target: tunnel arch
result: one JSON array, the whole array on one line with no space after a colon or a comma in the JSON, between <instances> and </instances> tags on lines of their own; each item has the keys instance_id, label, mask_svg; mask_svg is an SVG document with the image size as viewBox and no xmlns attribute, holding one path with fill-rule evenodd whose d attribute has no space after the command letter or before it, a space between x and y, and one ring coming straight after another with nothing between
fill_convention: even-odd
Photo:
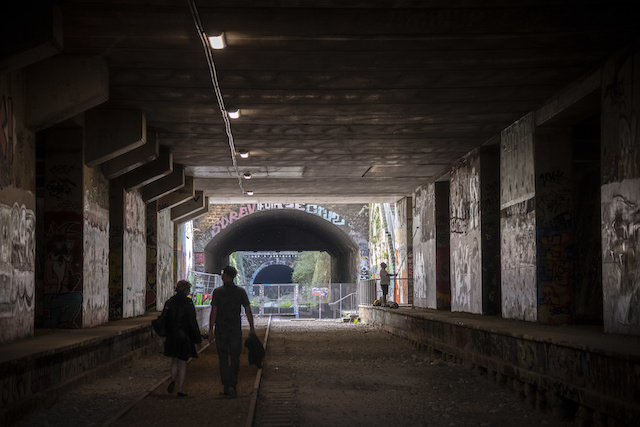
<instances>
[{"instance_id":1,"label":"tunnel arch","mask_svg":"<svg viewBox=\"0 0 640 427\"><path fill-rule=\"evenodd\" d=\"M237 251L326 251L332 258L332 280L336 282L355 283L358 279L360 260L360 251L358 246L348 234L337 226L319 216L293 209L281 209L256 212L235 221L219 232L205 247L205 268L207 272L219 272L222 267L228 263L229 255Z\"/></svg>"},{"instance_id":2,"label":"tunnel arch","mask_svg":"<svg viewBox=\"0 0 640 427\"><path fill-rule=\"evenodd\" d=\"M259 269L254 275L250 284L279 284L292 283L293 268L284 264L270 264Z\"/></svg>"}]
</instances>

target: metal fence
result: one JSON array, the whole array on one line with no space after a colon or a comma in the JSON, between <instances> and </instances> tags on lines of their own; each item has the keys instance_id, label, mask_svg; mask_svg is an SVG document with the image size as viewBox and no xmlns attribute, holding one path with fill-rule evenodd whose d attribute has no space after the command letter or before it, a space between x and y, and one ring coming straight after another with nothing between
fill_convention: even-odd
<instances>
[{"instance_id":1,"label":"metal fence","mask_svg":"<svg viewBox=\"0 0 640 427\"><path fill-rule=\"evenodd\" d=\"M292 316L296 318L340 318L346 313L352 313L356 312L360 303L360 293L358 284L350 283L335 283L317 285L287 284L271 284L239 285L247 291L253 315L273 315ZM210 306L213 292L215 288L223 285L220 274L193 272L193 279L192 298L196 306ZM319 295L312 295L315 291Z\"/></svg>"},{"instance_id":2,"label":"metal fence","mask_svg":"<svg viewBox=\"0 0 640 427\"><path fill-rule=\"evenodd\" d=\"M372 279L368 280L363 280L358 283L358 291L360 296L359 300L359 304L364 305L373 305L374 301L382 296L382 291L379 283L379 279ZM389 288L388 301L394 301L395 289L398 286L407 286L408 279L404 278L391 277L391 282Z\"/></svg>"}]
</instances>

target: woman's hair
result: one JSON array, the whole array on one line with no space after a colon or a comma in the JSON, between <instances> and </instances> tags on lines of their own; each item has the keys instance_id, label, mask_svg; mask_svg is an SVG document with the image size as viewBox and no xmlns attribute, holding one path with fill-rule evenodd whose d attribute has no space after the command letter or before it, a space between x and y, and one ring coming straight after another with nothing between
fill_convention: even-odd
<instances>
[{"instance_id":1,"label":"woman's hair","mask_svg":"<svg viewBox=\"0 0 640 427\"><path fill-rule=\"evenodd\" d=\"M180 293L186 295L190 293L191 286L190 282L189 282L185 280L181 280L176 283L175 290L176 293Z\"/></svg>"}]
</instances>

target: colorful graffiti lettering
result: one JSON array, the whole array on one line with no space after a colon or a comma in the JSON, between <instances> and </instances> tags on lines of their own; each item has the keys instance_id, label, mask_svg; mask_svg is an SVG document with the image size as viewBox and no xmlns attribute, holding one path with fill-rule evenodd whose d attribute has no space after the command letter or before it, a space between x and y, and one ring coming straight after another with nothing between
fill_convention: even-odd
<instances>
[{"instance_id":1,"label":"colorful graffiti lettering","mask_svg":"<svg viewBox=\"0 0 640 427\"><path fill-rule=\"evenodd\" d=\"M306 212L319 216L335 225L345 225L345 220L340 215L333 211L327 209L321 206L313 204L307 204L306 208Z\"/></svg>"},{"instance_id":2,"label":"colorful graffiti lettering","mask_svg":"<svg viewBox=\"0 0 640 427\"><path fill-rule=\"evenodd\" d=\"M261 204L250 204L244 205L237 209L231 211L211 225L211 237L214 237L234 222L257 211L261 211L279 209L292 209L306 212L320 217L330 222L335 225L345 225L345 219L341 217L338 213L318 205L314 204L304 204L294 203L290 204L272 203L263 203Z\"/></svg>"},{"instance_id":3,"label":"colorful graffiti lettering","mask_svg":"<svg viewBox=\"0 0 640 427\"><path fill-rule=\"evenodd\" d=\"M256 210L256 204L248 204L242 206L236 211L232 211L227 215L224 216L219 220L212 224L211 229L211 236L213 237L219 233L228 226L237 220L255 212Z\"/></svg>"}]
</instances>

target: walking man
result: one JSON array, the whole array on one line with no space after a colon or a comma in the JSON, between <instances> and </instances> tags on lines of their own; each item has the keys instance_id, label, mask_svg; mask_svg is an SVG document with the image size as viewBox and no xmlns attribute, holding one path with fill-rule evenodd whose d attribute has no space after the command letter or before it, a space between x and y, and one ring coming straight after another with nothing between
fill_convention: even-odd
<instances>
[{"instance_id":1,"label":"walking man","mask_svg":"<svg viewBox=\"0 0 640 427\"><path fill-rule=\"evenodd\" d=\"M209 336L209 342L216 345L219 358L220 374L224 389L224 394L234 398L238 396L236 390L240 356L242 349L241 307L243 307L250 327L250 335L255 335L254 323L249 301L245 290L235 285L234 280L238 272L233 266L225 266L222 273L223 286L216 288L213 293L211 305Z\"/></svg>"}]
</instances>

